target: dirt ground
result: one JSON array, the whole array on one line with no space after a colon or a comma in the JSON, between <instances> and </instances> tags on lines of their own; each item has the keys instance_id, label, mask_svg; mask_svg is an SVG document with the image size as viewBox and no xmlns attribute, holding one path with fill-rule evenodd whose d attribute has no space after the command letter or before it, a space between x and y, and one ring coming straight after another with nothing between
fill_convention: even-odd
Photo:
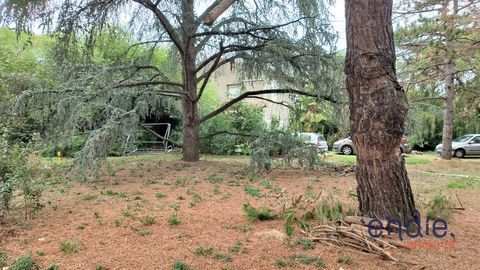
<instances>
[{"instance_id":1,"label":"dirt ground","mask_svg":"<svg viewBox=\"0 0 480 270\"><path fill-rule=\"evenodd\" d=\"M45 207L31 219L24 220L22 209L13 210L0 227L0 249L7 251L9 265L17 258L30 253L43 269L54 263L61 269L172 269L174 261L180 261L196 269L318 269L315 265L300 264L288 265L290 254L320 256L326 269L477 269L480 262L480 237L478 231L480 220L480 158L444 161L432 155L423 157L424 163L413 160L407 166L418 209L423 210L430 199L437 193L442 193L452 198L458 208L460 202L466 210L456 211L448 223L448 231L455 235L455 248L451 250L401 249L392 253L402 263L393 263L373 255L349 249L318 244L311 250L294 244L301 234L297 228L289 241L284 238L283 219L253 222L247 220L241 207L247 202L254 206L279 206L274 196L282 189L284 198L309 192L329 194L348 206L356 206L355 190L356 183L353 175L340 177L320 171L312 172L298 168L290 169L279 168L267 175L253 176L248 173L248 158L234 158L209 157L197 164L186 163L170 158L155 156L110 160L98 182L79 183L69 180L57 169L53 169L55 162L45 162L45 178L49 178L43 200ZM258 198L245 191L249 188L259 190L261 194ZM347 262L338 259L345 257L352 258ZM450 234L446 239L453 242ZM204 247L203 253L198 247Z\"/></svg>"}]
</instances>

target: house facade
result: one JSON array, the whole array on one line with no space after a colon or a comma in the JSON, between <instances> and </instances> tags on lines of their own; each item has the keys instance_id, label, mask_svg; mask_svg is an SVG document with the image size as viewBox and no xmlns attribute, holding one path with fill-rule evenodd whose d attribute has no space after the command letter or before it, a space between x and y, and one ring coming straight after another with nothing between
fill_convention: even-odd
<instances>
[{"instance_id":1,"label":"house facade","mask_svg":"<svg viewBox=\"0 0 480 270\"><path fill-rule=\"evenodd\" d=\"M250 91L270 89L278 89L277 82L261 78L255 79L249 79L241 78L237 72L235 72L235 65L231 66L227 64L216 70L212 77L211 82L217 91L222 102L226 102L238 96L243 92ZM278 119L281 126L288 126L290 114L290 109L286 106L281 104L292 104L292 100L288 94L280 94L276 93L272 94L259 95L260 98L247 98L242 101L248 104L261 107L263 108L265 122L266 122L269 126L273 119ZM267 100L269 100L276 102L274 103Z\"/></svg>"}]
</instances>

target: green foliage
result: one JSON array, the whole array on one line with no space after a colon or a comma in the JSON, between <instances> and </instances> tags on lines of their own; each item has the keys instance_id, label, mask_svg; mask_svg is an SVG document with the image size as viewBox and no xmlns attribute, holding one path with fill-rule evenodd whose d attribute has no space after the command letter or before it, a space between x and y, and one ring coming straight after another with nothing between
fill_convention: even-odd
<instances>
[{"instance_id":1,"label":"green foliage","mask_svg":"<svg viewBox=\"0 0 480 270\"><path fill-rule=\"evenodd\" d=\"M33 161L29 162L28 158L31 152L31 149L29 145L25 146L15 145L9 146L6 141L1 140L0 143L1 148L0 153L1 157L0 162L0 211L4 209L8 210L11 202L15 196L21 196L23 199L26 219L33 211L40 210L43 206L40 201L42 194L43 187L38 180L34 178L33 167L35 165ZM14 191L20 191L17 193Z\"/></svg>"},{"instance_id":2,"label":"green foliage","mask_svg":"<svg viewBox=\"0 0 480 270\"><path fill-rule=\"evenodd\" d=\"M176 260L173 265L172 269L175 270L194 270L194 268L192 268L185 263L179 260Z\"/></svg>"},{"instance_id":3,"label":"green foliage","mask_svg":"<svg viewBox=\"0 0 480 270\"><path fill-rule=\"evenodd\" d=\"M59 245L59 250L64 253L68 255L70 255L78 252L82 247L81 243L78 241L72 241L74 242L66 241L61 241Z\"/></svg>"},{"instance_id":4,"label":"green foliage","mask_svg":"<svg viewBox=\"0 0 480 270\"><path fill-rule=\"evenodd\" d=\"M342 255L337 258L337 262L341 264L352 265L353 263L353 258L349 255Z\"/></svg>"},{"instance_id":5,"label":"green foliage","mask_svg":"<svg viewBox=\"0 0 480 270\"><path fill-rule=\"evenodd\" d=\"M315 169L315 166L319 164L321 157L318 148L315 146L305 144L302 139L295 134L292 134L286 131L271 129L256 136L252 144L251 165L251 170L255 173L270 172L272 169L273 159L272 155L281 155L284 166L291 166L294 161L296 161L300 167L306 167L311 170Z\"/></svg>"},{"instance_id":6,"label":"green foliage","mask_svg":"<svg viewBox=\"0 0 480 270\"><path fill-rule=\"evenodd\" d=\"M11 270L37 270L40 268L39 267L32 257L31 253L16 260L8 269Z\"/></svg>"},{"instance_id":7,"label":"green foliage","mask_svg":"<svg viewBox=\"0 0 480 270\"><path fill-rule=\"evenodd\" d=\"M194 253L197 255L202 256L208 256L213 254L213 247L206 247L200 246L198 247L197 247Z\"/></svg>"},{"instance_id":8,"label":"green foliage","mask_svg":"<svg viewBox=\"0 0 480 270\"><path fill-rule=\"evenodd\" d=\"M232 261L232 257L230 255L218 252L214 255L215 259L216 259L220 261L230 262Z\"/></svg>"},{"instance_id":9,"label":"green foliage","mask_svg":"<svg viewBox=\"0 0 480 270\"><path fill-rule=\"evenodd\" d=\"M0 249L0 268L4 267L6 264L6 262L8 258L6 251Z\"/></svg>"},{"instance_id":10,"label":"green foliage","mask_svg":"<svg viewBox=\"0 0 480 270\"><path fill-rule=\"evenodd\" d=\"M173 213L172 213L168 219L168 224L171 225L179 225L181 224L181 220L180 220L176 211Z\"/></svg>"},{"instance_id":11,"label":"green foliage","mask_svg":"<svg viewBox=\"0 0 480 270\"><path fill-rule=\"evenodd\" d=\"M315 208L314 214L314 218L321 223L326 223L335 222L343 219L344 212L342 204L338 201L326 200L322 200L319 205Z\"/></svg>"},{"instance_id":12,"label":"green foliage","mask_svg":"<svg viewBox=\"0 0 480 270\"><path fill-rule=\"evenodd\" d=\"M253 197L258 197L262 196L260 189L253 187L250 183L246 183L244 187L244 192Z\"/></svg>"},{"instance_id":13,"label":"green foliage","mask_svg":"<svg viewBox=\"0 0 480 270\"><path fill-rule=\"evenodd\" d=\"M204 136L218 132L228 132L247 135L245 136L238 136L227 134L221 134L201 141L201 152L220 155L230 155L235 154L235 149L236 145L244 145L248 146L251 142L251 137L249 135L260 133L265 129L266 124L263 118L263 112L261 107L245 104L247 103L240 103L231 107L228 111L209 120L201 126L201 134L205 134ZM242 154L249 154L249 148L244 146Z\"/></svg>"},{"instance_id":14,"label":"green foliage","mask_svg":"<svg viewBox=\"0 0 480 270\"><path fill-rule=\"evenodd\" d=\"M448 198L444 195L440 194L436 194L429 202L427 208L427 216L431 219L441 219L448 220L451 218L452 214L452 210L453 204L449 198Z\"/></svg>"},{"instance_id":15,"label":"green foliage","mask_svg":"<svg viewBox=\"0 0 480 270\"><path fill-rule=\"evenodd\" d=\"M290 263L291 265L295 265L298 263L300 263L306 265L313 265L317 267L318 268L323 268L324 266L324 262L322 258L317 256L311 256L303 254L292 254L290 257Z\"/></svg>"},{"instance_id":16,"label":"green foliage","mask_svg":"<svg viewBox=\"0 0 480 270\"><path fill-rule=\"evenodd\" d=\"M309 249L313 249L315 248L315 244L312 240L305 238L299 238L295 241L295 245L298 246L299 246L306 250Z\"/></svg>"},{"instance_id":17,"label":"green foliage","mask_svg":"<svg viewBox=\"0 0 480 270\"><path fill-rule=\"evenodd\" d=\"M145 216L140 219L140 221L141 221L143 225L148 226L154 225L156 222L156 218L151 216Z\"/></svg>"},{"instance_id":18,"label":"green foliage","mask_svg":"<svg viewBox=\"0 0 480 270\"><path fill-rule=\"evenodd\" d=\"M248 203L247 203L243 205L243 210L245 214L247 219L252 222L258 221L262 221L271 220L275 218L272 214L272 210L271 209L264 206L259 209L256 208L252 206Z\"/></svg>"},{"instance_id":19,"label":"green foliage","mask_svg":"<svg viewBox=\"0 0 480 270\"><path fill-rule=\"evenodd\" d=\"M464 189L472 187L479 182L476 181L472 178L466 178L464 179L458 179L447 183L447 188L452 189Z\"/></svg>"}]
</instances>

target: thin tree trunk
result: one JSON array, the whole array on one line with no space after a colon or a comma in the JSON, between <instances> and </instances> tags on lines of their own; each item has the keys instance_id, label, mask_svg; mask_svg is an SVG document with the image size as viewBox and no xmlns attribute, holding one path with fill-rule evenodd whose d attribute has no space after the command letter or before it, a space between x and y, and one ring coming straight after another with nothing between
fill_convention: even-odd
<instances>
[{"instance_id":1,"label":"thin tree trunk","mask_svg":"<svg viewBox=\"0 0 480 270\"><path fill-rule=\"evenodd\" d=\"M450 160L452 156L452 142L453 138L454 116L454 98L455 94L454 77L455 68L453 60L454 55L453 46L453 40L452 33L455 28L456 15L458 11L458 0L453 0L453 11L452 15L449 19L449 26L446 32L446 44L447 58L445 68L445 90L444 113L444 118L442 138L442 144L443 148L442 153L442 158L445 159ZM443 19L447 19L448 13L448 8L449 0L445 0L442 15Z\"/></svg>"},{"instance_id":2,"label":"thin tree trunk","mask_svg":"<svg viewBox=\"0 0 480 270\"><path fill-rule=\"evenodd\" d=\"M184 55L182 56L183 64L184 88L185 94L182 101L183 111L183 161L199 161L199 121L197 103L194 102L197 88L196 61L195 39L193 36L196 30L195 27L195 21L193 0L182 0L182 24L184 48Z\"/></svg>"},{"instance_id":3,"label":"thin tree trunk","mask_svg":"<svg viewBox=\"0 0 480 270\"><path fill-rule=\"evenodd\" d=\"M360 208L362 215L381 219L394 218L402 222L413 219L415 215L415 206L412 192L403 159L399 154L399 144L404 131L403 127L408 107L405 93L397 82L395 68L395 54L392 24L392 0L346 0L347 50L345 72L347 76L347 87L350 103L350 123L352 136L357 152L357 164L356 177L358 185L358 196Z\"/></svg>"}]
</instances>

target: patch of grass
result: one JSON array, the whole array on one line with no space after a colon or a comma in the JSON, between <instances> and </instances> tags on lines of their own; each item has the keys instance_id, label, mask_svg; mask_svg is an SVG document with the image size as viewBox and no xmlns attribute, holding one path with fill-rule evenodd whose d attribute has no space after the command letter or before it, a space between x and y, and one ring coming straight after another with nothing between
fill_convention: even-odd
<instances>
[{"instance_id":1,"label":"patch of grass","mask_svg":"<svg viewBox=\"0 0 480 270\"><path fill-rule=\"evenodd\" d=\"M179 260L176 260L173 265L172 269L175 270L194 270L194 268L192 268L185 263Z\"/></svg>"},{"instance_id":2,"label":"patch of grass","mask_svg":"<svg viewBox=\"0 0 480 270\"><path fill-rule=\"evenodd\" d=\"M337 262L341 264L352 265L353 263L353 258L349 255L341 255L337 258Z\"/></svg>"},{"instance_id":3,"label":"patch of grass","mask_svg":"<svg viewBox=\"0 0 480 270\"><path fill-rule=\"evenodd\" d=\"M97 195L90 193L88 194L87 194L83 196L82 195L82 200L87 201L93 200L97 198Z\"/></svg>"},{"instance_id":4,"label":"patch of grass","mask_svg":"<svg viewBox=\"0 0 480 270\"><path fill-rule=\"evenodd\" d=\"M274 218L271 213L271 209L266 207L265 206L259 209L255 208L248 203L243 205L243 210L248 220L253 222L256 221L261 221L270 220L274 219Z\"/></svg>"},{"instance_id":5,"label":"patch of grass","mask_svg":"<svg viewBox=\"0 0 480 270\"><path fill-rule=\"evenodd\" d=\"M243 242L239 240L237 240L234 244L228 247L228 251L234 253L240 253L238 252L246 253L246 249L247 248L243 247Z\"/></svg>"},{"instance_id":6,"label":"patch of grass","mask_svg":"<svg viewBox=\"0 0 480 270\"><path fill-rule=\"evenodd\" d=\"M152 216L148 216L148 215L143 217L139 220L141 221L143 225L148 226L154 225L156 222L156 218Z\"/></svg>"},{"instance_id":7,"label":"patch of grass","mask_svg":"<svg viewBox=\"0 0 480 270\"><path fill-rule=\"evenodd\" d=\"M427 216L431 219L440 219L449 220L452 215L452 210L453 204L450 200L450 199L445 196L440 194L436 194L428 204Z\"/></svg>"},{"instance_id":8,"label":"patch of grass","mask_svg":"<svg viewBox=\"0 0 480 270\"><path fill-rule=\"evenodd\" d=\"M6 260L7 262L8 257L5 251L4 250L0 250L0 268L4 267L6 264Z\"/></svg>"},{"instance_id":9,"label":"patch of grass","mask_svg":"<svg viewBox=\"0 0 480 270\"><path fill-rule=\"evenodd\" d=\"M177 187L184 187L191 184L189 183L191 182L189 178L185 177L180 177L175 180L174 185Z\"/></svg>"},{"instance_id":10,"label":"patch of grass","mask_svg":"<svg viewBox=\"0 0 480 270\"><path fill-rule=\"evenodd\" d=\"M309 249L315 249L315 243L309 239L305 238L299 238L295 241L295 245L297 246L301 246L301 247L306 250Z\"/></svg>"},{"instance_id":11,"label":"patch of grass","mask_svg":"<svg viewBox=\"0 0 480 270\"><path fill-rule=\"evenodd\" d=\"M213 194L216 195L220 193L220 187L217 185L215 185L212 189Z\"/></svg>"},{"instance_id":12,"label":"patch of grass","mask_svg":"<svg viewBox=\"0 0 480 270\"><path fill-rule=\"evenodd\" d=\"M214 259L221 261L230 262L232 261L232 257L226 254L218 252L219 253L216 253L214 257L216 258Z\"/></svg>"},{"instance_id":13,"label":"patch of grass","mask_svg":"<svg viewBox=\"0 0 480 270\"><path fill-rule=\"evenodd\" d=\"M155 195L155 196L157 199L161 199L167 197L167 195L166 194L161 192L157 192Z\"/></svg>"},{"instance_id":14,"label":"patch of grass","mask_svg":"<svg viewBox=\"0 0 480 270\"><path fill-rule=\"evenodd\" d=\"M102 195L107 196L115 196L119 195L119 192L114 191L110 189L106 189L108 190L103 190L99 193Z\"/></svg>"},{"instance_id":15,"label":"patch of grass","mask_svg":"<svg viewBox=\"0 0 480 270\"><path fill-rule=\"evenodd\" d=\"M115 226L118 227L122 226L123 224L123 219L115 219L114 222Z\"/></svg>"},{"instance_id":16,"label":"patch of grass","mask_svg":"<svg viewBox=\"0 0 480 270\"><path fill-rule=\"evenodd\" d=\"M59 250L65 254L69 254L68 255L76 253L81 249L81 243L77 241L69 242L71 241L61 241L59 245Z\"/></svg>"},{"instance_id":17,"label":"patch of grass","mask_svg":"<svg viewBox=\"0 0 480 270\"><path fill-rule=\"evenodd\" d=\"M207 180L211 183L220 183L224 182L224 179L220 177L219 177L215 174L211 174L213 175L208 176Z\"/></svg>"},{"instance_id":18,"label":"patch of grass","mask_svg":"<svg viewBox=\"0 0 480 270\"><path fill-rule=\"evenodd\" d=\"M262 180L263 181L259 183L264 187L268 189L272 188L272 185L270 180L265 178L266 179Z\"/></svg>"},{"instance_id":19,"label":"patch of grass","mask_svg":"<svg viewBox=\"0 0 480 270\"><path fill-rule=\"evenodd\" d=\"M463 179L458 179L451 182L447 183L447 188L452 189L466 189L474 186L475 182L473 179L469 178L465 178Z\"/></svg>"},{"instance_id":20,"label":"patch of grass","mask_svg":"<svg viewBox=\"0 0 480 270\"><path fill-rule=\"evenodd\" d=\"M313 256L302 254L292 254L290 257L290 262L292 266L297 265L295 264L300 263L306 265L313 265L319 268L323 268L324 266L324 262L322 258L317 256Z\"/></svg>"},{"instance_id":21,"label":"patch of grass","mask_svg":"<svg viewBox=\"0 0 480 270\"><path fill-rule=\"evenodd\" d=\"M37 264L32 257L31 253L16 260L8 269L11 270L35 270L39 269L38 265Z\"/></svg>"},{"instance_id":22,"label":"patch of grass","mask_svg":"<svg viewBox=\"0 0 480 270\"><path fill-rule=\"evenodd\" d=\"M260 189L254 187L247 183L244 187L244 191L249 195L253 197L258 197L262 196Z\"/></svg>"},{"instance_id":23,"label":"patch of grass","mask_svg":"<svg viewBox=\"0 0 480 270\"><path fill-rule=\"evenodd\" d=\"M352 155L345 155L335 154L334 157L335 158L337 162L349 164L351 165L356 164L356 156Z\"/></svg>"},{"instance_id":24,"label":"patch of grass","mask_svg":"<svg viewBox=\"0 0 480 270\"><path fill-rule=\"evenodd\" d=\"M179 225L181 224L181 220L179 218L177 214L177 212L174 212L168 219L167 221L169 225Z\"/></svg>"},{"instance_id":25,"label":"patch of grass","mask_svg":"<svg viewBox=\"0 0 480 270\"><path fill-rule=\"evenodd\" d=\"M55 264L52 264L48 266L45 270L59 270L60 268L59 266Z\"/></svg>"},{"instance_id":26,"label":"patch of grass","mask_svg":"<svg viewBox=\"0 0 480 270\"><path fill-rule=\"evenodd\" d=\"M123 211L121 212L124 217L132 219L132 220L136 218L136 214L134 213L129 209L123 209L125 210L121 210Z\"/></svg>"},{"instance_id":27,"label":"patch of grass","mask_svg":"<svg viewBox=\"0 0 480 270\"><path fill-rule=\"evenodd\" d=\"M197 255L202 256L208 256L213 254L213 247L208 247L200 246L198 247L197 247L194 253Z\"/></svg>"},{"instance_id":28,"label":"patch of grass","mask_svg":"<svg viewBox=\"0 0 480 270\"><path fill-rule=\"evenodd\" d=\"M139 236L143 236L141 237L151 235L154 233L150 230L141 230L135 227L131 226L129 227Z\"/></svg>"},{"instance_id":29,"label":"patch of grass","mask_svg":"<svg viewBox=\"0 0 480 270\"><path fill-rule=\"evenodd\" d=\"M275 266L279 268L283 268L287 266L287 264L284 260L280 259L276 259L275 262Z\"/></svg>"},{"instance_id":30,"label":"patch of grass","mask_svg":"<svg viewBox=\"0 0 480 270\"><path fill-rule=\"evenodd\" d=\"M83 223L78 224L76 227L78 230L82 230L86 228L85 227L89 224Z\"/></svg>"},{"instance_id":31,"label":"patch of grass","mask_svg":"<svg viewBox=\"0 0 480 270\"><path fill-rule=\"evenodd\" d=\"M416 156L406 156L405 159L405 163L408 164L426 164L431 162L431 160L429 159Z\"/></svg>"}]
</instances>

